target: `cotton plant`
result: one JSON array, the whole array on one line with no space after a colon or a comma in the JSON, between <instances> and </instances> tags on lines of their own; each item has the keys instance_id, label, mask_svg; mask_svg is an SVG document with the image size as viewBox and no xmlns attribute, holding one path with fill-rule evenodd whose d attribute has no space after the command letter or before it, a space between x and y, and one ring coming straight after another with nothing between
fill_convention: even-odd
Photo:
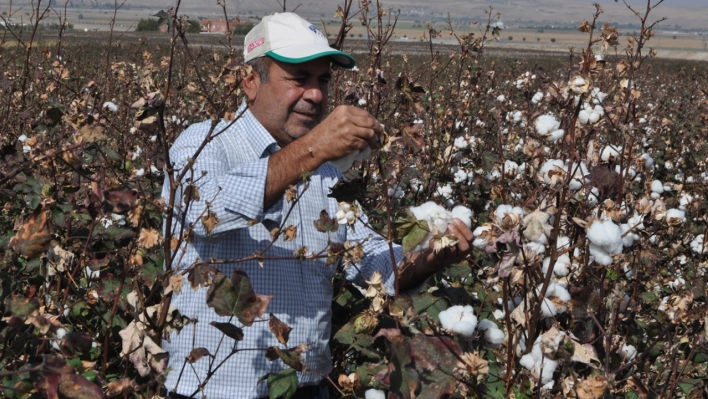
<instances>
[{"instance_id":1,"label":"cotton plant","mask_svg":"<svg viewBox=\"0 0 708 399\"><path fill-rule=\"evenodd\" d=\"M409 207L410 212L414 215L417 220L426 222L430 231L426 236L413 250L423 250L428 248L430 240L437 234L446 233L448 229L448 225L452 223L455 218L461 220L469 228L471 228L473 213L469 208L461 205L456 206L450 211L432 201L429 201L418 206Z\"/></svg>"},{"instance_id":2,"label":"cotton plant","mask_svg":"<svg viewBox=\"0 0 708 399\"><path fill-rule=\"evenodd\" d=\"M537 134L545 139L549 142L555 143L563 137L565 133L563 129L560 129L560 123L554 116L549 114L539 116L535 121L534 126Z\"/></svg>"},{"instance_id":3,"label":"cotton plant","mask_svg":"<svg viewBox=\"0 0 708 399\"><path fill-rule=\"evenodd\" d=\"M558 366L558 361L552 358L565 336L564 332L558 332L556 336L549 340L542 342L542 336L537 337L530 352L522 356L519 360L519 364L531 372L539 379L543 389L549 390L553 388L553 375ZM525 348L525 339L523 347Z\"/></svg>"}]
</instances>

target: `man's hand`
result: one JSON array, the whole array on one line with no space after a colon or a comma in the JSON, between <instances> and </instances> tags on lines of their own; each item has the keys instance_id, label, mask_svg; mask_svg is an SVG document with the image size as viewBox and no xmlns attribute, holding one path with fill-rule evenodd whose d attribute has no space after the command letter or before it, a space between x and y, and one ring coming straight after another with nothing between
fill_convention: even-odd
<instances>
[{"instance_id":1,"label":"man's hand","mask_svg":"<svg viewBox=\"0 0 708 399\"><path fill-rule=\"evenodd\" d=\"M438 271L450 265L461 261L465 259L472 249L471 243L474 238L472 231L459 219L455 218L452 223L448 225L447 233L455 235L458 240L456 246L445 248L436 252L434 249L433 239L429 242L430 247L426 250L409 254L400 265L401 271L399 278L399 285L401 290L406 290L414 288L422 284L425 280Z\"/></svg>"},{"instance_id":2,"label":"man's hand","mask_svg":"<svg viewBox=\"0 0 708 399\"><path fill-rule=\"evenodd\" d=\"M314 157L324 162L342 158L358 150L363 150L367 147L374 149L379 146L378 137L382 135L383 131L379 122L367 111L357 107L341 105L333 110L327 117L302 139L306 141Z\"/></svg>"}]
</instances>

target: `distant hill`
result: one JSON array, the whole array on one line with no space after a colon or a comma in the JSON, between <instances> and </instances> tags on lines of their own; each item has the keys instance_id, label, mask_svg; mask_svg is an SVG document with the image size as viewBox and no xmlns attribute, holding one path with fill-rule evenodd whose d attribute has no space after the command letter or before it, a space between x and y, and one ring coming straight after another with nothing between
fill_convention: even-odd
<instances>
[{"instance_id":1,"label":"distant hill","mask_svg":"<svg viewBox=\"0 0 708 399\"><path fill-rule=\"evenodd\" d=\"M508 26L541 25L572 25L583 19L590 19L594 8L592 3L600 2L606 10L601 20L624 24L637 23L636 17L625 7L622 1L606 0L437 0L434 4L428 0L390 0L382 2L386 7L401 11L403 19L424 21L444 19L449 13L455 20L466 19L476 19L481 20L485 18L484 10L492 5L495 12L500 12L502 21ZM655 19L665 16L669 19L661 26L665 29L708 29L705 24L708 19L708 0L666 0L653 15ZM239 15L242 20L282 10L276 0L226 0L229 15ZM291 0L286 2L289 11L299 5L297 12L312 20L331 19L339 2L331 0L309 0L295 1ZM183 0L179 8L190 15L207 17L223 15L215 0ZM156 0L126 0L122 11L134 13L144 10L146 17L151 10L166 9L175 5L176 1ZM110 0L66 0L69 7L74 8L112 10L114 2ZM22 8L21 14L31 13L29 0L13 0L12 5L14 10ZM646 4L646 0L628 0L629 4L636 6L638 10L643 10ZM8 10L10 0L0 0L0 10ZM50 0L59 8L63 8L64 0Z\"/></svg>"}]
</instances>

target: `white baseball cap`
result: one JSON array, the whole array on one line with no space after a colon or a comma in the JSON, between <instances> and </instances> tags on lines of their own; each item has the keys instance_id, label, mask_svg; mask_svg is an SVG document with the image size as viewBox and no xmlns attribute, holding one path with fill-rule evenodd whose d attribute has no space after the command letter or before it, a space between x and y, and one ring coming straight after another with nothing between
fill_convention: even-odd
<instances>
[{"instance_id":1,"label":"white baseball cap","mask_svg":"<svg viewBox=\"0 0 708 399\"><path fill-rule=\"evenodd\" d=\"M282 62L296 64L323 57L329 57L332 63L345 68L351 68L355 66L355 60L348 54L330 47L326 37L317 27L293 13L277 13L264 17L246 36L244 42L244 62L260 57L267 56Z\"/></svg>"}]
</instances>

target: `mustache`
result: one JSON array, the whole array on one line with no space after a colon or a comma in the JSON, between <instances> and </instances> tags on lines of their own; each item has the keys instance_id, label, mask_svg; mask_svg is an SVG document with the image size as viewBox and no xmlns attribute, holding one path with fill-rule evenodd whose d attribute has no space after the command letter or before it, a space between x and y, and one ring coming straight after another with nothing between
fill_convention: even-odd
<instances>
[{"instance_id":1,"label":"mustache","mask_svg":"<svg viewBox=\"0 0 708 399\"><path fill-rule=\"evenodd\" d=\"M321 115L322 108L320 104L315 104L303 101L296 103L292 111L306 115L317 116Z\"/></svg>"}]
</instances>

